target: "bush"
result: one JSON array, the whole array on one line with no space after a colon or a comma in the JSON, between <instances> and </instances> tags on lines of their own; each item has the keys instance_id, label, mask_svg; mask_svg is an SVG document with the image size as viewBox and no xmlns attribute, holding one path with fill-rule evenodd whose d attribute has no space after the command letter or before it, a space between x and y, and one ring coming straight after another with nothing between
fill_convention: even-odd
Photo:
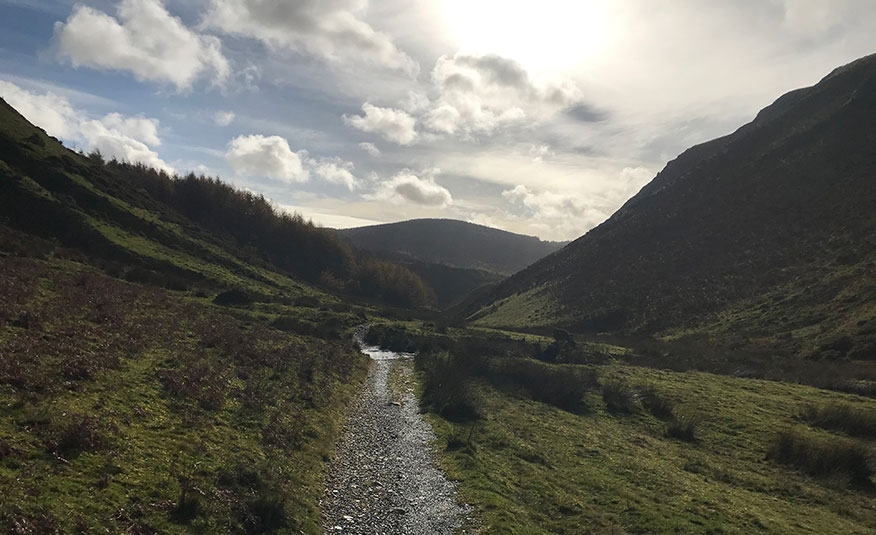
<instances>
[{"instance_id":1,"label":"bush","mask_svg":"<svg viewBox=\"0 0 876 535\"><path fill-rule=\"evenodd\" d=\"M253 302L252 297L245 291L238 289L231 289L220 293L214 298L213 302L216 304L226 306L248 306Z\"/></svg>"},{"instance_id":2,"label":"bush","mask_svg":"<svg viewBox=\"0 0 876 535\"><path fill-rule=\"evenodd\" d=\"M870 460L872 454L864 446L837 439L826 440L822 441L807 437L792 431L783 431L775 436L768 448L766 458L775 462L793 467L815 477L826 479L842 485L852 485L862 487L872 486L871 478L873 470Z\"/></svg>"},{"instance_id":3,"label":"bush","mask_svg":"<svg viewBox=\"0 0 876 535\"><path fill-rule=\"evenodd\" d=\"M92 416L73 414L67 414L53 421L45 432L43 437L46 447L53 453L66 456L84 451L93 451L99 449L103 443L102 431L97 421Z\"/></svg>"},{"instance_id":4,"label":"bush","mask_svg":"<svg viewBox=\"0 0 876 535\"><path fill-rule=\"evenodd\" d=\"M666 433L668 437L688 442L695 442L696 438L695 433L700 421L694 417L682 415L675 417L668 423Z\"/></svg>"},{"instance_id":5,"label":"bush","mask_svg":"<svg viewBox=\"0 0 876 535\"><path fill-rule=\"evenodd\" d=\"M602 398L605 403L608 410L614 412L632 412L635 408L635 401L633 392L626 382L616 379L608 379L602 383Z\"/></svg>"},{"instance_id":6,"label":"bush","mask_svg":"<svg viewBox=\"0 0 876 535\"><path fill-rule=\"evenodd\" d=\"M595 377L591 372L570 366L552 365L529 359L513 357L494 359L489 368L487 379L494 384L513 388L520 388L534 400L548 403L562 409L574 412L582 412L586 410L585 396L595 383Z\"/></svg>"},{"instance_id":7,"label":"bush","mask_svg":"<svg viewBox=\"0 0 876 535\"><path fill-rule=\"evenodd\" d=\"M672 401L663 396L657 389L655 385L651 384L646 384L639 387L638 392L643 407L656 417L665 420L672 418L673 414L673 405Z\"/></svg>"},{"instance_id":8,"label":"bush","mask_svg":"<svg viewBox=\"0 0 876 535\"><path fill-rule=\"evenodd\" d=\"M811 425L825 429L844 432L850 435L865 438L876 438L876 412L854 407L848 404L833 403L820 406L811 405L806 407L800 416Z\"/></svg>"},{"instance_id":9,"label":"bush","mask_svg":"<svg viewBox=\"0 0 876 535\"><path fill-rule=\"evenodd\" d=\"M445 352L434 354L422 354L417 357L416 364L424 373L424 381L422 399L427 408L451 421L467 421L482 418L482 403L472 382L472 371L470 363L465 359Z\"/></svg>"}]
</instances>

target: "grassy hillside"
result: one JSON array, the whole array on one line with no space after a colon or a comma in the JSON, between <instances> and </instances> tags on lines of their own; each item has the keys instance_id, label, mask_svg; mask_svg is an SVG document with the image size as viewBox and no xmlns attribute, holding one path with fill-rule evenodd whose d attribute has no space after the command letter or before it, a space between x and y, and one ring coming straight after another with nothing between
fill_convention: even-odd
<instances>
[{"instance_id":1,"label":"grassy hillside","mask_svg":"<svg viewBox=\"0 0 876 535\"><path fill-rule=\"evenodd\" d=\"M435 292L437 305L444 310L459 304L469 297L474 292L483 291L504 279L502 275L488 271L476 269L456 268L441 264L417 262L403 264L418 276Z\"/></svg>"},{"instance_id":2,"label":"grassy hillside","mask_svg":"<svg viewBox=\"0 0 876 535\"><path fill-rule=\"evenodd\" d=\"M453 267L484 270L508 276L562 247L565 243L543 241L531 236L526 236L461 221L444 219L418 219L402 222L347 229L336 231L356 248L405 262L418 262L447 265Z\"/></svg>"},{"instance_id":3,"label":"grassy hillside","mask_svg":"<svg viewBox=\"0 0 876 535\"><path fill-rule=\"evenodd\" d=\"M0 512L0 531L18 533L88 532L179 533L197 531L205 533L320 532L317 502L321 492L321 467L332 446L347 397L364 374L364 360L349 343L280 331L290 315L306 325L305 315L281 304L229 309L198 298L110 278L83 264L65 259L65 252L47 245L42 259L8 255L12 238L7 232L0 255L0 415L0 484L5 490ZM339 325L355 325L356 317L332 314Z\"/></svg>"},{"instance_id":4,"label":"grassy hillside","mask_svg":"<svg viewBox=\"0 0 876 535\"><path fill-rule=\"evenodd\" d=\"M815 86L785 95L734 134L691 148L672 161L610 219L560 251L501 283L471 316L476 325L521 328L561 326L580 332L612 332L676 338L698 336L720 345L820 358L872 359L876 354L876 280L872 276L876 264L876 154L872 149L876 136L876 55L836 70Z\"/></svg>"},{"instance_id":5,"label":"grassy hillside","mask_svg":"<svg viewBox=\"0 0 876 535\"><path fill-rule=\"evenodd\" d=\"M202 177L172 178L142 167L72 153L0 101L0 488L0 533L320 533L321 472L333 446L349 397L364 377L368 362L348 340L352 329L366 320L369 309L345 303L339 296L352 295L391 302L420 279L398 265L360 260L332 233L275 212L265 200ZM380 291L365 296L352 287L360 282ZM222 221L209 220L203 209L222 212Z\"/></svg>"},{"instance_id":6,"label":"grassy hillside","mask_svg":"<svg viewBox=\"0 0 876 535\"><path fill-rule=\"evenodd\" d=\"M614 346L583 343L564 349L580 364L560 364L544 361L555 357L546 338L480 330L453 329L439 336L424 325L408 324L403 331L397 327L374 331L380 341L416 343L422 351L416 362L422 380L421 399L438 436L437 446L444 469L458 482L462 498L476 508L479 533L620 533L800 533L870 534L874 522L874 440L876 436L876 400L796 384L698 372L676 372L627 364L636 351Z\"/></svg>"}]
</instances>

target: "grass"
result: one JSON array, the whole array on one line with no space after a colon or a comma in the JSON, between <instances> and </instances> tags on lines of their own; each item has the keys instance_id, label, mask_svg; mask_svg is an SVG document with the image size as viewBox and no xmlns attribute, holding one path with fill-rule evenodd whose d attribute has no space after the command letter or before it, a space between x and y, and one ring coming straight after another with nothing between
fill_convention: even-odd
<instances>
[{"instance_id":1,"label":"grass","mask_svg":"<svg viewBox=\"0 0 876 535\"><path fill-rule=\"evenodd\" d=\"M451 422L435 414L428 415L437 433L441 463L452 479L458 479L462 500L473 505L482 523L482 533L838 533L867 533L876 522L871 493L838 486L784 464L765 460L777 428L796 425L801 408L813 403L852 402L864 409L876 409L876 401L799 385L694 372L672 372L615 364L598 367L604 383L647 386L628 387L643 405L624 412L609 411L598 390L590 390L585 397L589 412L574 413L482 383L483 418L474 426ZM695 430L695 443L667 437L666 428L678 425ZM655 417L645 403L650 396L657 400L648 403L662 408ZM827 440L832 435L814 429L813 436ZM680 415L665 423L667 413Z\"/></svg>"},{"instance_id":2,"label":"grass","mask_svg":"<svg viewBox=\"0 0 876 535\"><path fill-rule=\"evenodd\" d=\"M197 298L109 278L82 264L54 259L43 260L0 256L0 438L0 486L5 490L0 506L0 532L15 530L27 532L234 533L322 533L318 503L322 490L321 473L345 413L345 403L363 377L367 362L348 342L333 342L274 329L269 322L278 315L251 308L214 306L209 297ZM334 314L328 311L271 304L267 309L288 316ZM352 325L355 318L345 312L336 315L340 325Z\"/></svg>"},{"instance_id":3,"label":"grass","mask_svg":"<svg viewBox=\"0 0 876 535\"><path fill-rule=\"evenodd\" d=\"M801 417L811 425L829 430L840 431L852 436L872 439L876 437L876 410L859 406L855 406L845 403L831 403L827 404L807 406L802 413Z\"/></svg>"},{"instance_id":4,"label":"grass","mask_svg":"<svg viewBox=\"0 0 876 535\"><path fill-rule=\"evenodd\" d=\"M873 485L871 478L874 472L871 463L872 452L866 446L836 438L824 439L815 439L797 432L785 430L777 434L770 445L767 454L767 458L776 462L794 467L810 475L826 480L843 487L850 485L870 489Z\"/></svg>"}]
</instances>

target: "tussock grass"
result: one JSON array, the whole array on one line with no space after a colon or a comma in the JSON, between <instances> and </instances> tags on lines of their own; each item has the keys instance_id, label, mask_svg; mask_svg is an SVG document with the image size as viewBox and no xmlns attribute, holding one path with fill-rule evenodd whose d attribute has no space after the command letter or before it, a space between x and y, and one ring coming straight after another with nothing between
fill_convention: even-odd
<instances>
[{"instance_id":1,"label":"tussock grass","mask_svg":"<svg viewBox=\"0 0 876 535\"><path fill-rule=\"evenodd\" d=\"M860 487L872 487L871 477L874 472L871 462L872 452L863 445L834 438L827 440L815 439L793 431L786 430L779 433L774 437L767 450L767 459L796 468L810 475L844 485L849 484Z\"/></svg>"},{"instance_id":2,"label":"tussock grass","mask_svg":"<svg viewBox=\"0 0 876 535\"><path fill-rule=\"evenodd\" d=\"M834 403L819 405L808 405L801 414L802 418L811 425L825 429L844 432L849 435L864 438L876 438L876 410L855 407L848 404Z\"/></svg>"}]
</instances>

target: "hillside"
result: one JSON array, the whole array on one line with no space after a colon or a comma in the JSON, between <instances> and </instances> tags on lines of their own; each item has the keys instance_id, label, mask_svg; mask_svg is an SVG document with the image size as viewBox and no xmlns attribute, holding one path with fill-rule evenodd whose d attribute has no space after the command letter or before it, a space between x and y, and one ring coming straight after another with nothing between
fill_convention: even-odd
<instances>
[{"instance_id":1,"label":"hillside","mask_svg":"<svg viewBox=\"0 0 876 535\"><path fill-rule=\"evenodd\" d=\"M467 222L447 219L418 219L402 222L339 230L339 234L348 240L354 248L367 251L399 261L441 264L453 267L483 270L505 275L514 273L562 247L565 243L543 241L535 237L521 235Z\"/></svg>"},{"instance_id":2,"label":"hillside","mask_svg":"<svg viewBox=\"0 0 876 535\"><path fill-rule=\"evenodd\" d=\"M786 94L733 134L690 148L667 165L654 179L605 222L555 254L540 261L502 283L469 318L479 325L524 328L562 326L578 331L703 336L722 345L813 356L872 358L876 350L876 159L876 56L869 56L834 71L815 86Z\"/></svg>"},{"instance_id":3,"label":"hillside","mask_svg":"<svg viewBox=\"0 0 876 535\"><path fill-rule=\"evenodd\" d=\"M371 309L348 300L402 306L420 305L428 292L421 279L400 265L359 257L332 232L275 211L267 200L205 177L171 177L147 168L71 152L0 100L0 487L0 533L321 533L322 472L334 446L349 400L367 373L367 360L348 342L351 331L366 320Z\"/></svg>"}]
</instances>

